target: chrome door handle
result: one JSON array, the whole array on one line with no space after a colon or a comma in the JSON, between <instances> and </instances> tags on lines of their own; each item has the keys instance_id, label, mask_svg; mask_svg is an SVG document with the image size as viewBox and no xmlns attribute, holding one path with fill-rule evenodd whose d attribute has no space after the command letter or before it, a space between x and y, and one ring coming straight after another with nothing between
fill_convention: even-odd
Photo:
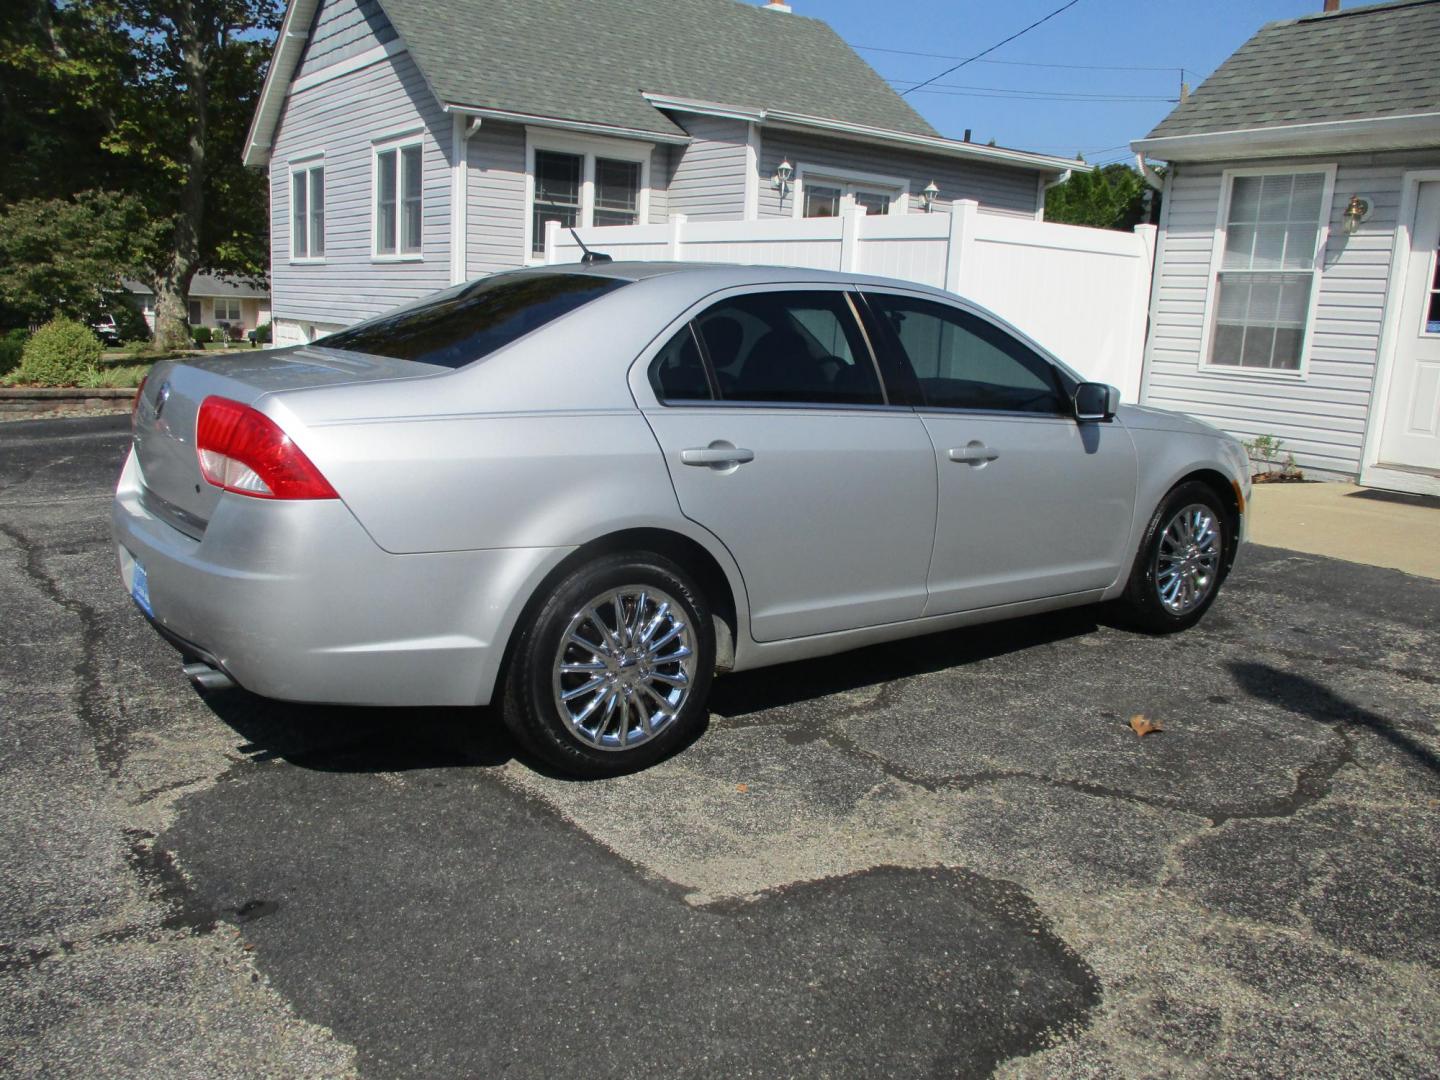
<instances>
[{"instance_id":1,"label":"chrome door handle","mask_svg":"<svg viewBox=\"0 0 1440 1080\"><path fill-rule=\"evenodd\" d=\"M728 445L713 445L701 448L690 448L682 450L680 456L683 464L693 466L727 467L754 461L755 455L752 450Z\"/></svg>"},{"instance_id":2,"label":"chrome door handle","mask_svg":"<svg viewBox=\"0 0 1440 1080\"><path fill-rule=\"evenodd\" d=\"M981 465L997 459L999 455L998 451L978 442L972 442L965 446L948 449L948 456L951 461L976 465Z\"/></svg>"}]
</instances>

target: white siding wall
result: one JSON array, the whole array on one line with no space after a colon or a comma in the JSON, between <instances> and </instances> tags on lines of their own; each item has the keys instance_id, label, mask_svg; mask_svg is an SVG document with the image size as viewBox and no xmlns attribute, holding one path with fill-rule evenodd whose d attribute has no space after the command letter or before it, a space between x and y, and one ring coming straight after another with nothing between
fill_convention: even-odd
<instances>
[{"instance_id":1,"label":"white siding wall","mask_svg":"<svg viewBox=\"0 0 1440 1080\"><path fill-rule=\"evenodd\" d=\"M1040 208L1036 172L822 138L762 127L760 163L759 216L792 216L794 192L787 194L783 203L770 181L783 158L796 169L867 172L909 180L911 212L921 210L920 193L932 180L940 190L935 209L947 209L951 202L966 198L978 202L982 210L1005 211L1031 216Z\"/></svg>"},{"instance_id":2,"label":"white siding wall","mask_svg":"<svg viewBox=\"0 0 1440 1080\"><path fill-rule=\"evenodd\" d=\"M308 75L378 45L394 40L398 35L382 13L378 0L328 0L317 11L303 57L297 71L297 77Z\"/></svg>"},{"instance_id":3,"label":"white siding wall","mask_svg":"<svg viewBox=\"0 0 1440 1080\"><path fill-rule=\"evenodd\" d=\"M1143 392L1144 403L1191 413L1243 438L1277 436L1307 474L1352 476L1357 474L1370 400L1404 170L1437 164L1435 155L1383 154L1208 165L1182 164L1175 168L1164 209ZM1202 367L1201 341L1208 318L1205 303L1225 168L1311 166L1330 163L1338 165L1330 225L1304 377L1240 373ZM1372 212L1353 237L1345 235L1341 214L1354 193L1370 200Z\"/></svg>"},{"instance_id":4,"label":"white siding wall","mask_svg":"<svg viewBox=\"0 0 1440 1080\"><path fill-rule=\"evenodd\" d=\"M682 213L692 220L739 220L744 218L747 122L682 113L674 118L688 130L693 140L688 146L675 148L676 160L670 186L669 210L673 213Z\"/></svg>"},{"instance_id":5,"label":"white siding wall","mask_svg":"<svg viewBox=\"0 0 1440 1080\"><path fill-rule=\"evenodd\" d=\"M452 127L407 52L290 95L279 127L270 166L272 226L272 292L276 319L349 323L446 286L450 279L450 211ZM377 261L372 258L372 147L375 140L411 131L423 137L423 259L419 261ZM323 263L291 263L289 162L324 153L326 192L326 254Z\"/></svg>"}]
</instances>

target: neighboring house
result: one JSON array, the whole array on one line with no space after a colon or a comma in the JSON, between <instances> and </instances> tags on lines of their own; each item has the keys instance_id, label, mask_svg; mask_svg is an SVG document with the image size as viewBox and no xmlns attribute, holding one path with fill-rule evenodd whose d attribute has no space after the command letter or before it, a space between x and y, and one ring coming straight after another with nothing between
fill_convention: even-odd
<instances>
[{"instance_id":1,"label":"neighboring house","mask_svg":"<svg viewBox=\"0 0 1440 1080\"><path fill-rule=\"evenodd\" d=\"M1440 495L1440 52L1440 1L1410 0L1312 15L1265 26L1133 149L1139 154L1168 162L1141 401L1194 414L1243 437L1277 436L1309 476L1358 478L1369 486Z\"/></svg>"},{"instance_id":2,"label":"neighboring house","mask_svg":"<svg viewBox=\"0 0 1440 1080\"><path fill-rule=\"evenodd\" d=\"M1046 189L1078 165L1070 160L942 138L827 26L772 2L768 9L728 0L291 0L247 143L245 164L270 170L273 284L276 343L302 341L456 282L541 261L547 220L582 226L664 223L680 213L696 221L832 215L852 205L888 215L924 212L928 187L935 210L967 197L989 211L1039 218Z\"/></svg>"},{"instance_id":3,"label":"neighboring house","mask_svg":"<svg viewBox=\"0 0 1440 1080\"><path fill-rule=\"evenodd\" d=\"M270 295L266 289L205 274L197 274L192 281L189 292L189 321L192 327L204 326L219 330L237 327L242 335L271 320ZM124 286L138 301L147 324L153 333L156 323L155 296L150 286L136 280L125 280Z\"/></svg>"}]
</instances>

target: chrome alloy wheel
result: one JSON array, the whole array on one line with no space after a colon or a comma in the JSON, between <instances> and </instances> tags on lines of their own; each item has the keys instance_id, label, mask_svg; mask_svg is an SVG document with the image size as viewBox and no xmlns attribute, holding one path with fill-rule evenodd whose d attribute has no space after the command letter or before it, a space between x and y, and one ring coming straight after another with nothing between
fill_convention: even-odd
<instances>
[{"instance_id":1,"label":"chrome alloy wheel","mask_svg":"<svg viewBox=\"0 0 1440 1080\"><path fill-rule=\"evenodd\" d=\"M632 749L653 739L674 722L692 687L698 662L685 610L671 595L652 587L630 586L595 597L570 619L555 656L552 679L555 705L570 732L591 748L616 751Z\"/></svg>"},{"instance_id":2,"label":"chrome alloy wheel","mask_svg":"<svg viewBox=\"0 0 1440 1080\"><path fill-rule=\"evenodd\" d=\"M1161 536L1155 563L1154 581L1159 598L1166 610L1173 615L1183 615L1202 603L1215 588L1222 551L1222 537L1219 523L1213 509L1197 502L1184 507L1170 520Z\"/></svg>"}]
</instances>

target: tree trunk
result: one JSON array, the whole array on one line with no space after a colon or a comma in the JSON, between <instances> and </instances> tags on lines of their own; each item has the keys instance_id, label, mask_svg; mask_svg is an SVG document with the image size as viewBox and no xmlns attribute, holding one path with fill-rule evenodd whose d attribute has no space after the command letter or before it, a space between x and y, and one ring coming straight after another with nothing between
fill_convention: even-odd
<instances>
[{"instance_id":1,"label":"tree trunk","mask_svg":"<svg viewBox=\"0 0 1440 1080\"><path fill-rule=\"evenodd\" d=\"M186 87L183 100L191 118L185 178L179 214L176 219L169 266L157 282L156 343L162 349L188 348L193 346L188 319L188 288L199 267L199 242L205 207L206 145L208 114L208 70L205 53L205 37L197 17L196 4L192 0L177 5L174 16L177 45L183 59Z\"/></svg>"}]
</instances>

